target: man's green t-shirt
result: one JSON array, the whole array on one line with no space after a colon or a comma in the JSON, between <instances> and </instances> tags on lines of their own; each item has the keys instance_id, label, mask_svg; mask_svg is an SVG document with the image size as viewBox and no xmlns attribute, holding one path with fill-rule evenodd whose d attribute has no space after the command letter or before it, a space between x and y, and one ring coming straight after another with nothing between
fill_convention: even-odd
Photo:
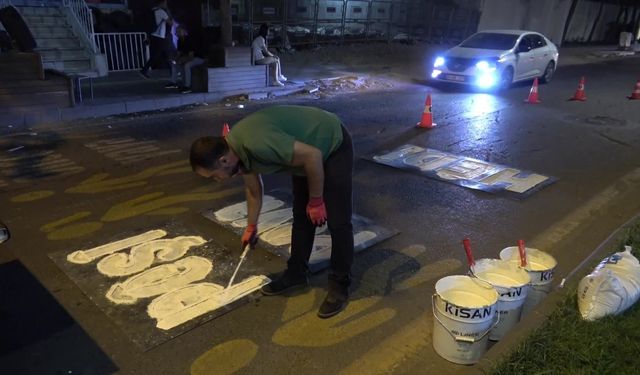
<instances>
[{"instance_id":1,"label":"man's green t-shirt","mask_svg":"<svg viewBox=\"0 0 640 375\"><path fill-rule=\"evenodd\" d=\"M318 148L321 152L324 161L339 147L343 140L342 133L341 120L334 114L315 107L286 105L269 107L256 112L246 117L234 125L226 138L229 145L248 172L266 174L289 171L297 175L305 175L303 168L291 168L294 140Z\"/></svg>"}]
</instances>

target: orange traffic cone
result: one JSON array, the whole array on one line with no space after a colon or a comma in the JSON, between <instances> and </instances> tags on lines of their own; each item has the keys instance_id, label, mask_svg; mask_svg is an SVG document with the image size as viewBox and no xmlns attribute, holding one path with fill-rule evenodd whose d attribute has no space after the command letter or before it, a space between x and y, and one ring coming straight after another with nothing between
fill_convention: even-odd
<instances>
[{"instance_id":1,"label":"orange traffic cone","mask_svg":"<svg viewBox=\"0 0 640 375\"><path fill-rule=\"evenodd\" d=\"M573 97L568 100L572 101L586 101L587 99L585 93L585 78L586 77L582 76L579 82L578 88L577 89Z\"/></svg>"},{"instance_id":2,"label":"orange traffic cone","mask_svg":"<svg viewBox=\"0 0 640 375\"><path fill-rule=\"evenodd\" d=\"M528 97L524 102L532 104L537 104L541 102L538 97L538 78L535 78Z\"/></svg>"},{"instance_id":3,"label":"orange traffic cone","mask_svg":"<svg viewBox=\"0 0 640 375\"><path fill-rule=\"evenodd\" d=\"M430 129L431 128L435 127L436 125L432 120L432 103L431 96L432 95L428 94L425 103L425 107L422 115L421 120L417 125L417 127Z\"/></svg>"},{"instance_id":4,"label":"orange traffic cone","mask_svg":"<svg viewBox=\"0 0 640 375\"><path fill-rule=\"evenodd\" d=\"M627 97L630 100L640 100L640 81L639 79L636 83L635 88L631 95Z\"/></svg>"},{"instance_id":5,"label":"orange traffic cone","mask_svg":"<svg viewBox=\"0 0 640 375\"><path fill-rule=\"evenodd\" d=\"M222 136L225 137L226 137L229 132L230 132L230 128L228 124L229 123L224 123L222 131Z\"/></svg>"}]
</instances>

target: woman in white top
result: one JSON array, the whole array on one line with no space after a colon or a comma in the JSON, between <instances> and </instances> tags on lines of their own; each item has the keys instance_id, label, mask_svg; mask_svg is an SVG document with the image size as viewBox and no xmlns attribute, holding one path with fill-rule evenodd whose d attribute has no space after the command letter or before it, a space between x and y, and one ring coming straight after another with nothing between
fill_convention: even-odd
<instances>
[{"instance_id":1,"label":"woman in white top","mask_svg":"<svg viewBox=\"0 0 640 375\"><path fill-rule=\"evenodd\" d=\"M279 58L270 52L267 47L267 38L269 30L269 26L266 24L261 24L259 31L259 35L252 41L252 52L254 64L259 65L269 65L271 73L272 81L272 86L284 86L283 82L288 79L281 73L281 66Z\"/></svg>"}]
</instances>

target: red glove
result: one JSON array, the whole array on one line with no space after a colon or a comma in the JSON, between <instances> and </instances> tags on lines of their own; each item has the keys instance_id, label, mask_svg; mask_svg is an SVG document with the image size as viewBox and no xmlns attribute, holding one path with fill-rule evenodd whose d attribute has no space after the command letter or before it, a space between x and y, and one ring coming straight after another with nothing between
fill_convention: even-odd
<instances>
[{"instance_id":1,"label":"red glove","mask_svg":"<svg viewBox=\"0 0 640 375\"><path fill-rule=\"evenodd\" d=\"M319 226L324 225L327 220L326 208L322 197L311 197L307 205L306 210L308 216L310 220L314 225Z\"/></svg>"},{"instance_id":2,"label":"red glove","mask_svg":"<svg viewBox=\"0 0 640 375\"><path fill-rule=\"evenodd\" d=\"M256 244L258 240L258 234L257 225L255 224L249 224L246 228L241 238L242 243L242 247L243 249L248 245L250 245L252 249Z\"/></svg>"}]
</instances>

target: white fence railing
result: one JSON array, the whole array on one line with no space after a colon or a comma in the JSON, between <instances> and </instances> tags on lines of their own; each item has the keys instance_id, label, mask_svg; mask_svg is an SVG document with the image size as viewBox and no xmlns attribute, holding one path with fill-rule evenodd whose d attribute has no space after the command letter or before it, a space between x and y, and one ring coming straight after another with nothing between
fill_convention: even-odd
<instances>
[{"instance_id":1,"label":"white fence railing","mask_svg":"<svg viewBox=\"0 0 640 375\"><path fill-rule=\"evenodd\" d=\"M146 33L142 32L133 32L129 33L94 33L95 44L100 52L105 55L109 71L117 71L138 70L143 67L149 55L149 48L146 42Z\"/></svg>"},{"instance_id":2,"label":"white fence railing","mask_svg":"<svg viewBox=\"0 0 640 375\"><path fill-rule=\"evenodd\" d=\"M93 16L90 8L89 8L84 0L63 0L63 6L69 9L72 15L80 26L80 31L86 39L95 53L97 51L93 36L94 32Z\"/></svg>"}]
</instances>

